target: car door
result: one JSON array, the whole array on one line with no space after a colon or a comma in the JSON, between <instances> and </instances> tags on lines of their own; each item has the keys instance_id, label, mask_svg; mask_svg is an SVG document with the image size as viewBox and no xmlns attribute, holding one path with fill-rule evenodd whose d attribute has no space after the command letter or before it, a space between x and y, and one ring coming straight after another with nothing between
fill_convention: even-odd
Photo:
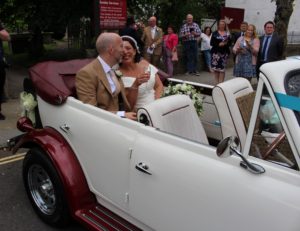
<instances>
[{"instance_id":1,"label":"car door","mask_svg":"<svg viewBox=\"0 0 300 231\"><path fill-rule=\"evenodd\" d=\"M66 103L59 107L50 105L44 102L40 98L39 102L40 110L43 111L42 115L43 125L53 127L62 134L71 146L77 157L85 174L90 189L96 196L99 201L103 199L126 211L128 207L127 195L129 191L129 172L131 147L133 146L137 133L138 127L143 125L136 122L121 118L111 113L90 105L85 104L71 97L69 97Z\"/></svg>"},{"instance_id":2,"label":"car door","mask_svg":"<svg viewBox=\"0 0 300 231\"><path fill-rule=\"evenodd\" d=\"M266 171L262 174L254 174L240 166L241 159L235 155L228 158L216 158L215 149L209 146L183 139L163 132L150 130L146 127L140 132L133 150L130 175L129 210L132 216L136 218L154 230L172 231L193 230L207 230L211 231L228 230L268 230L277 231L288 230L298 231L300 226L300 178L298 170L287 168L279 164L251 157L251 161L262 166Z\"/></svg>"}]
</instances>

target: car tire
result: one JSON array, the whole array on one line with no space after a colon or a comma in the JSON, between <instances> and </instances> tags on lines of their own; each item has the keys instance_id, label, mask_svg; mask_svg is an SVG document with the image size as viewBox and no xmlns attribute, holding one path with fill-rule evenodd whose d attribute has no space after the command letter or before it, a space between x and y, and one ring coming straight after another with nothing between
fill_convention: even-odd
<instances>
[{"instance_id":1,"label":"car tire","mask_svg":"<svg viewBox=\"0 0 300 231\"><path fill-rule=\"evenodd\" d=\"M67 226L70 222L70 215L66 198L62 183L60 178L50 159L41 149L37 148L33 148L28 151L25 157L23 164L23 179L26 191L29 198L34 209L40 218L46 223L52 226L59 227L63 227Z\"/></svg>"}]
</instances>

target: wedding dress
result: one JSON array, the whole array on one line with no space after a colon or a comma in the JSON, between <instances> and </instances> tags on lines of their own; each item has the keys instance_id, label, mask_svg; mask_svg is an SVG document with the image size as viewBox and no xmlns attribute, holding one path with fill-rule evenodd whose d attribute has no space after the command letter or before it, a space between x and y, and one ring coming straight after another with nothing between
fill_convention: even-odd
<instances>
[{"instance_id":1,"label":"wedding dress","mask_svg":"<svg viewBox=\"0 0 300 231\"><path fill-rule=\"evenodd\" d=\"M154 92L155 78L156 74L158 71L158 69L154 66L150 64L149 63L148 70L146 70L150 72L150 79L146 82L140 85L138 91L138 95L135 107L133 108L136 110L141 107L154 101L155 99L155 90ZM131 87L136 78L135 77L125 76L121 77L125 87L126 88L127 88Z\"/></svg>"}]
</instances>

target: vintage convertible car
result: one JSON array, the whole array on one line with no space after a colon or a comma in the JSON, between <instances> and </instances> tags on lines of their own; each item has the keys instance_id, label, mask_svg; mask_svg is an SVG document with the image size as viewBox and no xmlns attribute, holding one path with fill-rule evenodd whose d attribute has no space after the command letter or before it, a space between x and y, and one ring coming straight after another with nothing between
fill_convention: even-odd
<instances>
[{"instance_id":1,"label":"vintage convertible car","mask_svg":"<svg viewBox=\"0 0 300 231\"><path fill-rule=\"evenodd\" d=\"M24 134L15 146L14 151L21 147L29 148L23 164L23 175L25 187L29 198L37 214L47 223L57 226L65 225L72 218L78 221L91 230L149 230L168 231L199 230L218 231L283 230L296 231L300 230L300 139L300 64L299 60L288 60L266 64L261 67L260 79L255 92L247 79L237 78L220 84L215 87L198 84L193 84L202 90L205 98L204 112L202 116L198 117L189 97L182 95L169 96L158 100L138 110L139 122L121 118L114 114L81 102L76 97L74 86L74 76L77 70L91 60L74 60L65 62L47 62L38 64L29 70L38 103L40 123L38 117L35 127L27 117L20 118L17 126Z\"/></svg>"}]
</instances>

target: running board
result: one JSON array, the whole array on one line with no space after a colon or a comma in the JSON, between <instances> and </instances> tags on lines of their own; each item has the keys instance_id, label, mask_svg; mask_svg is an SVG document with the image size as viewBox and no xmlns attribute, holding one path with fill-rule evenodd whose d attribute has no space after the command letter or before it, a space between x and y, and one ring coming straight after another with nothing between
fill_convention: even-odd
<instances>
[{"instance_id":1,"label":"running board","mask_svg":"<svg viewBox=\"0 0 300 231\"><path fill-rule=\"evenodd\" d=\"M88 226L91 230L100 231L143 231L124 219L112 212L106 208L98 204L97 205L89 209L85 209L81 210L76 213L76 216L83 224Z\"/></svg>"}]
</instances>

